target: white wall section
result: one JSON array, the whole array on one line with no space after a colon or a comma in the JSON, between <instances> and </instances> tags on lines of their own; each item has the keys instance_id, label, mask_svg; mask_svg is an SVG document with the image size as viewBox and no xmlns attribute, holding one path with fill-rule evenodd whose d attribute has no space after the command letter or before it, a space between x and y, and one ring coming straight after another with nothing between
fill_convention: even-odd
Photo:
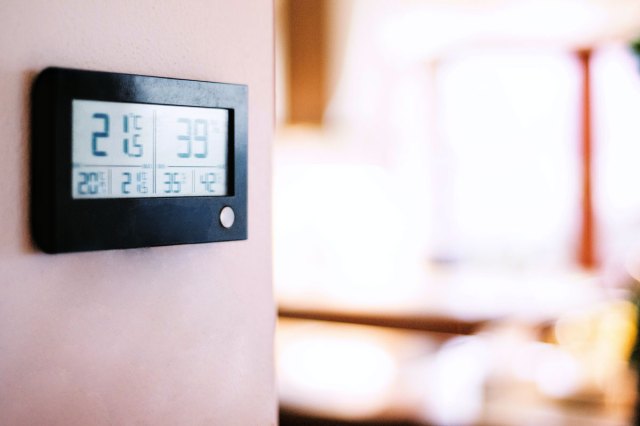
<instances>
[{"instance_id":1,"label":"white wall section","mask_svg":"<svg viewBox=\"0 0 640 426\"><path fill-rule=\"evenodd\" d=\"M273 5L271 0L193 0L85 1L5 0L0 3L0 283L0 424L5 425L275 425L276 405L273 375L272 339L275 319L271 285L271 143L273 127ZM29 188L29 94L33 77L46 66L51 66L249 84L249 237L247 241L46 256L31 243L28 224Z\"/></svg>"}]
</instances>

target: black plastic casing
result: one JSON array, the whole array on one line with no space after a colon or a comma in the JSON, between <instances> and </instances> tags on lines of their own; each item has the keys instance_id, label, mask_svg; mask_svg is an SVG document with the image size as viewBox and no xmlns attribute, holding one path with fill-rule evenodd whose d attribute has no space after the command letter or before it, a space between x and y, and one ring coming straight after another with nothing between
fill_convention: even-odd
<instances>
[{"instance_id":1,"label":"black plastic casing","mask_svg":"<svg viewBox=\"0 0 640 426\"><path fill-rule=\"evenodd\" d=\"M71 252L213 242L247 239L247 150L248 128L248 88L244 85L217 83L135 75L56 68L47 68L38 75L32 87L31 158L31 225L33 238L37 246L47 253ZM214 108L220 108L229 110L229 125L227 175L228 195L220 196L96 199L73 199L71 194L72 182L72 99ZM235 223L227 230L219 221L220 210L228 205L235 211Z\"/></svg>"}]
</instances>

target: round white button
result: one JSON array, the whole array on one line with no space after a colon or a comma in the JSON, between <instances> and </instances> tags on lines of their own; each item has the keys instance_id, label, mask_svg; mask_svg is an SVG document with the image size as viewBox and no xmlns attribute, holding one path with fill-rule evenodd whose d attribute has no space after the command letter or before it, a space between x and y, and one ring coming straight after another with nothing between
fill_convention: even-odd
<instances>
[{"instance_id":1,"label":"round white button","mask_svg":"<svg viewBox=\"0 0 640 426\"><path fill-rule=\"evenodd\" d=\"M222 226L226 228L230 228L233 226L235 219L235 215L234 211L231 207L227 206L226 206L221 210L219 219Z\"/></svg>"}]
</instances>

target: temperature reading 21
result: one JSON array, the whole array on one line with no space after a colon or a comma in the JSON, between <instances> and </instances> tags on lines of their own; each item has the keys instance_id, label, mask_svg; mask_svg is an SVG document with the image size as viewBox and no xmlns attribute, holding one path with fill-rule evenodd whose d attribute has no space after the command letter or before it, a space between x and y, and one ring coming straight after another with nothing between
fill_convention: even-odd
<instances>
[{"instance_id":1,"label":"temperature reading 21","mask_svg":"<svg viewBox=\"0 0 640 426\"><path fill-rule=\"evenodd\" d=\"M73 100L72 171L72 198L124 198L228 195L227 168L229 111L224 109Z\"/></svg>"},{"instance_id":2,"label":"temperature reading 21","mask_svg":"<svg viewBox=\"0 0 640 426\"><path fill-rule=\"evenodd\" d=\"M142 157L143 151L143 147L139 140L140 136L142 116L134 114L122 115L122 131L123 135L122 142L122 148L125 155L132 157ZM99 147L100 140L109 138L110 132L110 116L105 113L94 113L92 118L102 122L102 130L93 132L91 140L92 154L97 157L103 157L107 156L107 152Z\"/></svg>"}]
</instances>

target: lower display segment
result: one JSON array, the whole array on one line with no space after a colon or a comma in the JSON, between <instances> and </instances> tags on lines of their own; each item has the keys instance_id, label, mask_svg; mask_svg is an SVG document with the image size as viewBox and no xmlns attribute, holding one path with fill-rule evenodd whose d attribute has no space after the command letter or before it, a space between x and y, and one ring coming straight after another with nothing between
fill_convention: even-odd
<instances>
[{"instance_id":1,"label":"lower display segment","mask_svg":"<svg viewBox=\"0 0 640 426\"><path fill-rule=\"evenodd\" d=\"M182 168L178 167L174 168L169 167L156 169L155 173L151 168L139 167L106 167L73 167L72 183L74 190L74 198L123 198L189 196L212 196L225 195L227 190L225 170L214 167Z\"/></svg>"}]
</instances>

